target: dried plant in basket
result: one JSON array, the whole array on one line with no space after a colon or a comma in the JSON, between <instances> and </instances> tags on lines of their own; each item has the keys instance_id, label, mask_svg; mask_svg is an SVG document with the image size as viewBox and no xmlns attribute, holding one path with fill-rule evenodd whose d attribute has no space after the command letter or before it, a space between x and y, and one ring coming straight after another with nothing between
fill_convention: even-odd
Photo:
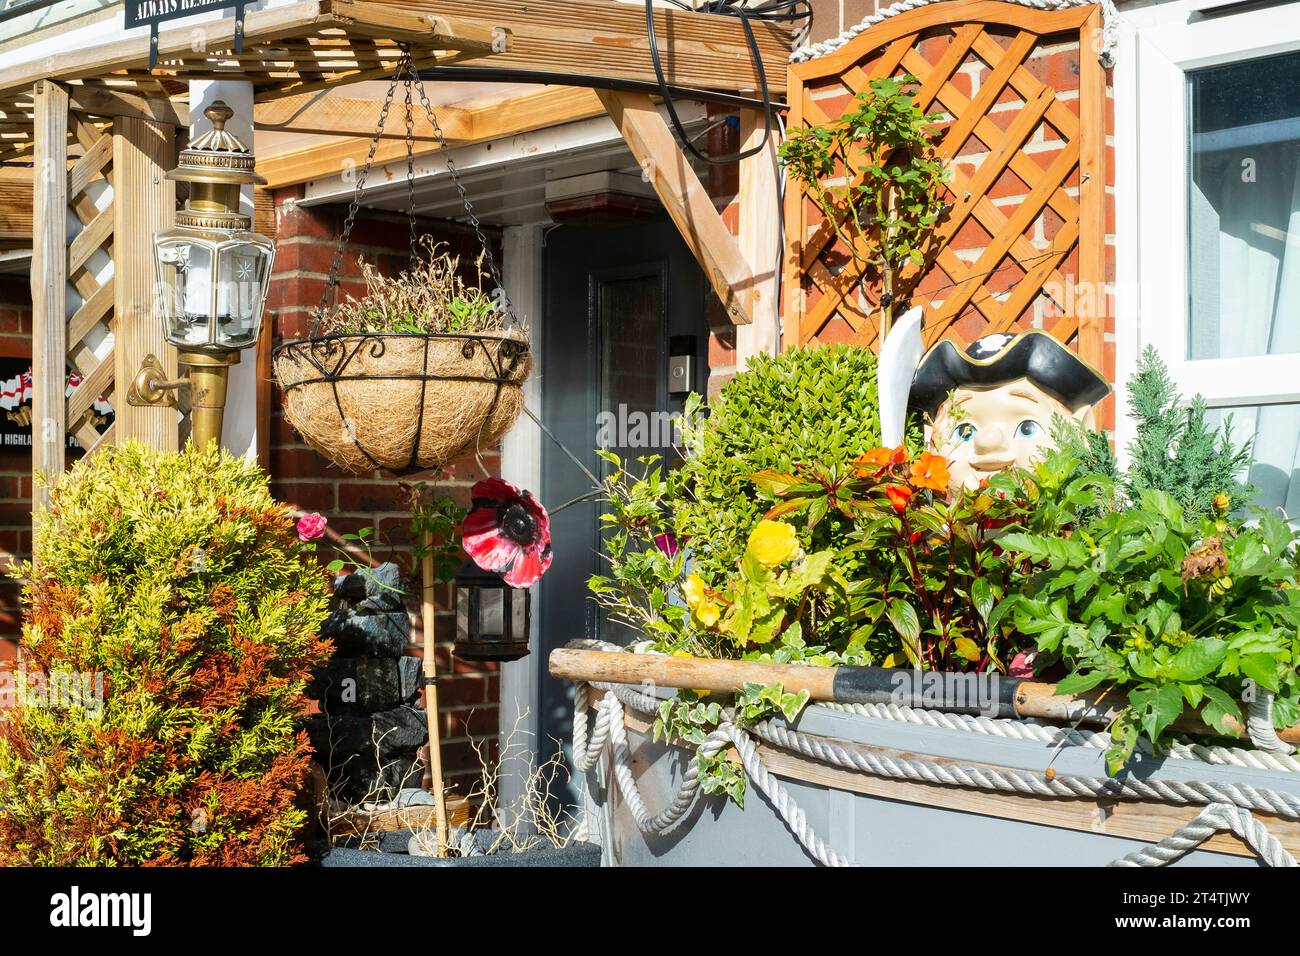
<instances>
[{"instance_id":1,"label":"dried plant in basket","mask_svg":"<svg viewBox=\"0 0 1300 956\"><path fill-rule=\"evenodd\" d=\"M495 446L523 409L522 383L532 368L528 340L524 330L510 327L505 304L464 279L459 258L427 238L410 269L395 277L382 276L371 264L361 264L367 295L342 302L322 323L320 335L281 345L275 352L275 374L284 392L286 417L312 447L343 468L360 474L378 469L399 475L442 467L466 453Z\"/></svg>"}]
</instances>

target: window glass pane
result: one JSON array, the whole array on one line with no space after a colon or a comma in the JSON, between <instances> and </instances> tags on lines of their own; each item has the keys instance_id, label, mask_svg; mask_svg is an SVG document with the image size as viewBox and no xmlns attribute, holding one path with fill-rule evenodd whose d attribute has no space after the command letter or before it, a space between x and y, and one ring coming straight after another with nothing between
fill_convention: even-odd
<instances>
[{"instance_id":1,"label":"window glass pane","mask_svg":"<svg viewBox=\"0 0 1300 956\"><path fill-rule=\"evenodd\" d=\"M1300 404L1285 404L1210 409L1207 419L1210 424L1218 426L1231 415L1231 436L1236 445L1251 441L1252 461L1247 475L1241 477L1257 489L1256 504L1271 509L1282 508L1290 519L1300 517Z\"/></svg>"},{"instance_id":2,"label":"window glass pane","mask_svg":"<svg viewBox=\"0 0 1300 956\"><path fill-rule=\"evenodd\" d=\"M1189 281L1190 303L1189 359L1205 359L1300 352L1300 133L1300 52L1195 71L1189 74L1189 114L1191 118L1191 182L1189 200Z\"/></svg>"}]
</instances>

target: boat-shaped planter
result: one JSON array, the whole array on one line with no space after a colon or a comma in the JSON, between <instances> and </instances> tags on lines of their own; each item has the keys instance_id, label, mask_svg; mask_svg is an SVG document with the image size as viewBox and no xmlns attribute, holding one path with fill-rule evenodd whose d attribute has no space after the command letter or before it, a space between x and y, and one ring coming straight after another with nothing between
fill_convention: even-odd
<instances>
[{"instance_id":1,"label":"boat-shaped planter","mask_svg":"<svg viewBox=\"0 0 1300 956\"><path fill-rule=\"evenodd\" d=\"M877 668L826 668L678 658L614 652L588 644L553 651L550 672L577 683L574 755L588 782L590 823L607 865L1006 865L1161 865L1173 862L1217 866L1293 865L1300 848L1300 762L1286 753L1253 749L1246 740L1223 747L1191 737L1165 754L1138 752L1118 777L1107 777L1104 754L1108 741L1099 727L1109 710L1091 696L1057 697L1054 685L1008 678L979 685L945 675L919 675ZM652 741L655 704L682 686L721 691L780 679L787 690L806 687L814 700L792 724L776 719L743 731L720 732L714 746L742 766L747 778L744 804L693 790L695 745ZM962 685L974 692L963 702L933 709L926 704ZM1300 728L1288 728L1280 740L1300 738ZM1190 721L1182 730L1205 730Z\"/></svg>"}]
</instances>

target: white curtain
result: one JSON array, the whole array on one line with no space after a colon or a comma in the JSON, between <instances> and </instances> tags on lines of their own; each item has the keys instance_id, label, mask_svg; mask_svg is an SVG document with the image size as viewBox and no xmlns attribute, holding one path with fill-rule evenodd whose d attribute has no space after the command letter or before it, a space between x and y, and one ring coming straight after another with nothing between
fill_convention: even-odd
<instances>
[{"instance_id":1,"label":"white curtain","mask_svg":"<svg viewBox=\"0 0 1300 956\"><path fill-rule=\"evenodd\" d=\"M1294 119L1216 131L1201 142L1194 138L1194 180L1191 199L1191 255L1190 259L1191 313L1189 359L1259 356L1300 352L1300 144ZM1215 415L1221 421L1231 411L1235 438L1252 440L1254 457L1247 479L1259 489L1258 503L1270 508L1281 507L1293 518L1300 517L1300 404L1224 409Z\"/></svg>"}]
</instances>

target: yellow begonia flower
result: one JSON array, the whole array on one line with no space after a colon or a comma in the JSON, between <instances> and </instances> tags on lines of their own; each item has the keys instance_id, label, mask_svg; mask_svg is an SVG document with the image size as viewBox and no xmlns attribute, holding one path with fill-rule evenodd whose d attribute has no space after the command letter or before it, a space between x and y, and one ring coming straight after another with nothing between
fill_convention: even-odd
<instances>
[{"instance_id":1,"label":"yellow begonia flower","mask_svg":"<svg viewBox=\"0 0 1300 956\"><path fill-rule=\"evenodd\" d=\"M720 617L720 608L714 601L709 598L707 588L702 578L696 574L691 574L683 584L683 593L689 607L696 618L707 627L715 626Z\"/></svg>"},{"instance_id":2,"label":"yellow begonia flower","mask_svg":"<svg viewBox=\"0 0 1300 956\"><path fill-rule=\"evenodd\" d=\"M748 540L747 550L757 561L768 567L774 567L799 557L802 553L793 525L773 520L762 520L752 531Z\"/></svg>"}]
</instances>

